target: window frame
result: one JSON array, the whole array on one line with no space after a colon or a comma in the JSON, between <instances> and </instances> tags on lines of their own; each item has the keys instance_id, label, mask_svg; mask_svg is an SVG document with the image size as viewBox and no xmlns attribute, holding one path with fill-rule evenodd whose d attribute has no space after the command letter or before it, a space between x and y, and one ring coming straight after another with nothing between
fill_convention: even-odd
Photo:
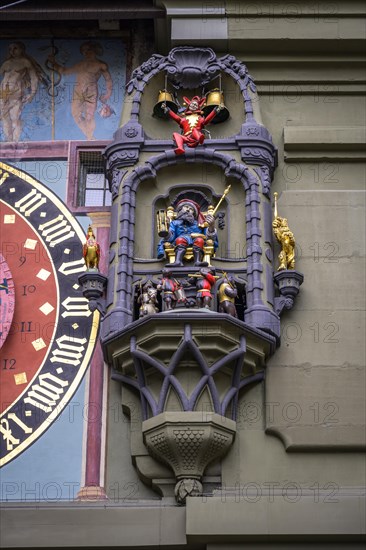
<instances>
[{"instance_id":1,"label":"window frame","mask_svg":"<svg viewBox=\"0 0 366 550\"><path fill-rule=\"evenodd\" d=\"M100 141L87 142L83 141L69 141L69 153L68 158L69 160L67 182L67 205L72 212L76 214L86 214L94 212L108 212L111 210L111 206L87 206L79 204L79 200L82 190L82 182L79 181L80 168L82 163L80 153L84 152L89 153L98 153L102 154L104 150L111 142L106 140Z\"/></svg>"}]
</instances>

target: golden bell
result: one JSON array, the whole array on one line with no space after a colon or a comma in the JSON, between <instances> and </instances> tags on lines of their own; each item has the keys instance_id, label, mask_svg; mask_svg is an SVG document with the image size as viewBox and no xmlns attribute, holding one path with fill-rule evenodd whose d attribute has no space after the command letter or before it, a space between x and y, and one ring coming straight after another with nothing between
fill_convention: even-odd
<instances>
[{"instance_id":1,"label":"golden bell","mask_svg":"<svg viewBox=\"0 0 366 550\"><path fill-rule=\"evenodd\" d=\"M177 113L178 109L178 105L174 101L173 97L171 93L164 89L159 91L158 100L153 109L153 113L156 117L164 119L168 119L169 115L162 110L162 104L165 103L173 112Z\"/></svg>"},{"instance_id":2,"label":"golden bell","mask_svg":"<svg viewBox=\"0 0 366 550\"><path fill-rule=\"evenodd\" d=\"M216 115L212 121L213 124L223 122L227 120L230 114L228 109L224 104L224 93L217 88L209 91L206 95L206 103L203 109L204 115L207 116L215 107L220 105L223 106L222 108Z\"/></svg>"}]
</instances>

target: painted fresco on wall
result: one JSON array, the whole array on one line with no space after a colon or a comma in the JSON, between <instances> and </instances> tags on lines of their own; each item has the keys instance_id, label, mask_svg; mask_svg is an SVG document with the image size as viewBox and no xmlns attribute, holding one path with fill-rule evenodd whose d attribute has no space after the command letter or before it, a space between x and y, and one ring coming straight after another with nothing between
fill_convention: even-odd
<instances>
[{"instance_id":1,"label":"painted fresco on wall","mask_svg":"<svg viewBox=\"0 0 366 550\"><path fill-rule=\"evenodd\" d=\"M118 126L123 100L125 80L125 49L123 43L117 39L78 40L72 39L43 40L1 41L0 76L0 139L7 142L30 141L110 139Z\"/></svg>"}]
</instances>

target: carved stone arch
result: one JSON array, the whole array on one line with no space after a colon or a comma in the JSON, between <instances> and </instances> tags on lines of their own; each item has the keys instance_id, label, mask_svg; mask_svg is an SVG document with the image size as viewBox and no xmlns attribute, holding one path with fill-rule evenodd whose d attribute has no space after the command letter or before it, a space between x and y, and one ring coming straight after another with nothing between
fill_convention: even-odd
<instances>
[{"instance_id":1,"label":"carved stone arch","mask_svg":"<svg viewBox=\"0 0 366 550\"><path fill-rule=\"evenodd\" d=\"M175 156L174 150L166 151L147 160L145 164L134 169L125 180L124 187L130 186L131 191L136 192L137 188L141 181L148 178L155 178L159 170L167 166L177 165L185 163L210 163L222 169L227 177L232 177L241 181L244 187L245 191L249 191L251 187L258 187L258 180L256 176L251 173L246 165L237 162L229 155L215 151L214 149L204 148L199 148L191 151L186 151L184 158Z\"/></svg>"},{"instance_id":2,"label":"carved stone arch","mask_svg":"<svg viewBox=\"0 0 366 550\"><path fill-rule=\"evenodd\" d=\"M147 84L160 73L165 73L178 89L192 89L203 86L211 81L221 72L231 77L239 87L242 95L247 121L254 121L253 108L250 92L256 93L256 86L244 63L232 55L228 55L218 58L212 48L203 48L191 46L180 46L172 49L167 57L155 54L148 60L133 71L131 80L125 85L128 96L134 93L132 101L131 120L138 121L143 92Z\"/></svg>"},{"instance_id":3,"label":"carved stone arch","mask_svg":"<svg viewBox=\"0 0 366 550\"><path fill-rule=\"evenodd\" d=\"M203 147L187 152L184 159L177 157L173 151L166 151L149 159L144 164L133 169L124 181L120 198L120 208L119 219L111 222L119 225L118 235L119 243L118 250L119 262L115 291L118 297L112 313L118 312L119 322L125 325L133 321L133 313L131 308L134 252L136 194L138 187L142 181L151 178L155 179L159 171L165 167L179 164L183 162L192 163L211 163L221 168L227 177L235 178L242 184L245 191L246 225L247 263L247 302L249 313L251 308L267 310L263 303L262 295L263 285L260 275L263 271L261 239L262 232L260 223L261 217L259 207L261 200L261 196L258 176L250 171L249 167L236 161L229 155L217 152L213 149ZM108 327L108 313L103 326Z\"/></svg>"}]
</instances>

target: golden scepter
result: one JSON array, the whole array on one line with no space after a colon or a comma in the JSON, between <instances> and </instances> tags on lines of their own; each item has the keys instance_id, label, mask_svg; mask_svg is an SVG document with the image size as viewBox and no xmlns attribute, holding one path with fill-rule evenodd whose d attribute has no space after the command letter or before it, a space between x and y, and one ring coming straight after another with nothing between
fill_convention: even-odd
<instances>
[{"instance_id":1,"label":"golden scepter","mask_svg":"<svg viewBox=\"0 0 366 550\"><path fill-rule=\"evenodd\" d=\"M214 209L211 214L214 215L221 204L222 202L225 198L229 192L231 188L231 184L226 188L225 188L224 192L218 203Z\"/></svg>"},{"instance_id":2,"label":"golden scepter","mask_svg":"<svg viewBox=\"0 0 366 550\"><path fill-rule=\"evenodd\" d=\"M210 207L209 205L208 210L207 214L214 216L217 210L229 192L231 188L231 184L229 184L225 189L223 194L216 206L214 209L211 205ZM207 222L205 222L203 227L207 227L208 226Z\"/></svg>"}]
</instances>

